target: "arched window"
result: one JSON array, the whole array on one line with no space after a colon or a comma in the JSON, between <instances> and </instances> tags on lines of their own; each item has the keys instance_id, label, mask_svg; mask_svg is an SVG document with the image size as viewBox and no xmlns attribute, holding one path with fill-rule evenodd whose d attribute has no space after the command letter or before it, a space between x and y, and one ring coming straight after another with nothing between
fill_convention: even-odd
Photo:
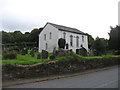
<instances>
[{"instance_id":1,"label":"arched window","mask_svg":"<svg viewBox=\"0 0 120 90\"><path fill-rule=\"evenodd\" d=\"M79 47L79 37L77 35L76 40L76 47Z\"/></svg>"},{"instance_id":2,"label":"arched window","mask_svg":"<svg viewBox=\"0 0 120 90\"><path fill-rule=\"evenodd\" d=\"M64 31L63 36L64 40L66 37L66 33Z\"/></svg>"},{"instance_id":3,"label":"arched window","mask_svg":"<svg viewBox=\"0 0 120 90\"><path fill-rule=\"evenodd\" d=\"M44 40L46 40L46 34L44 34Z\"/></svg>"},{"instance_id":4,"label":"arched window","mask_svg":"<svg viewBox=\"0 0 120 90\"><path fill-rule=\"evenodd\" d=\"M52 39L52 33L50 31L50 39Z\"/></svg>"},{"instance_id":5,"label":"arched window","mask_svg":"<svg viewBox=\"0 0 120 90\"><path fill-rule=\"evenodd\" d=\"M84 42L84 36L82 36L82 42Z\"/></svg>"},{"instance_id":6,"label":"arched window","mask_svg":"<svg viewBox=\"0 0 120 90\"><path fill-rule=\"evenodd\" d=\"M73 46L73 37L74 36L70 35L70 46Z\"/></svg>"}]
</instances>

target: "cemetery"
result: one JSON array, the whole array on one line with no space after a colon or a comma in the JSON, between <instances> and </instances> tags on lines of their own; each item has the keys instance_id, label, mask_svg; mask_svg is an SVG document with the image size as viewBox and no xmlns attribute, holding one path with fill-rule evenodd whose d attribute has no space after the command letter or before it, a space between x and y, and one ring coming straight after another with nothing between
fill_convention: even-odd
<instances>
[{"instance_id":1,"label":"cemetery","mask_svg":"<svg viewBox=\"0 0 120 90\"><path fill-rule=\"evenodd\" d=\"M3 57L1 55L2 59L2 63L4 64L8 64L23 65L29 65L41 63L52 61L67 59L67 57L70 57L71 55L71 59L74 54L75 54L76 58L78 55L80 60L80 58L87 59L91 59L100 58L115 57L120 55L113 55L107 54L109 55L95 56L84 56L84 55L82 56L78 54L76 54L70 51L71 50L63 51L65 50L60 50L58 54L58 51L51 53L49 53L46 51L44 49L42 53L36 52L32 50L25 50L25 47L22 51L21 49L21 53L10 51L13 52L9 55L8 56L10 57L6 58L3 58L4 56L3 54ZM16 57L16 58L13 57L17 56ZM5 54L6 56L6 53Z\"/></svg>"}]
</instances>

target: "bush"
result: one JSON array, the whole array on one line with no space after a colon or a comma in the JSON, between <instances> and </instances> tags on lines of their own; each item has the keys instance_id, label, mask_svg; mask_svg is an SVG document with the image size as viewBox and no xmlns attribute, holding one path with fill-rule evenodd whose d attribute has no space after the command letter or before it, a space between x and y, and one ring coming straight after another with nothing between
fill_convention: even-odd
<instances>
[{"instance_id":1,"label":"bush","mask_svg":"<svg viewBox=\"0 0 120 90\"><path fill-rule=\"evenodd\" d=\"M3 52L2 60L3 59L16 59L17 57L17 52L13 51L7 51Z\"/></svg>"},{"instance_id":2,"label":"bush","mask_svg":"<svg viewBox=\"0 0 120 90\"><path fill-rule=\"evenodd\" d=\"M58 44L59 48L63 48L64 49L65 48L66 40L62 38L61 37L58 41Z\"/></svg>"}]
</instances>

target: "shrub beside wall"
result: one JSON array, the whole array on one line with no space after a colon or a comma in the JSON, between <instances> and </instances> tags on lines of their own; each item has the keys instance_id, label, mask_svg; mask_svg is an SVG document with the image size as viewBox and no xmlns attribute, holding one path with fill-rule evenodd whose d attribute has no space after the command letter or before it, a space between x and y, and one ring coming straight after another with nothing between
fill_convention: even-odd
<instances>
[{"instance_id":1,"label":"shrub beside wall","mask_svg":"<svg viewBox=\"0 0 120 90\"><path fill-rule=\"evenodd\" d=\"M3 80L7 80L19 78L26 78L39 77L53 75L58 75L68 73L84 71L89 69L100 68L109 66L116 65L120 64L120 57L111 57L109 58L90 59L82 59L74 58L70 58L67 60L50 61L50 62L40 64L28 65L17 65L5 64L1 66L3 66L2 69L2 76Z\"/></svg>"},{"instance_id":2,"label":"shrub beside wall","mask_svg":"<svg viewBox=\"0 0 120 90\"><path fill-rule=\"evenodd\" d=\"M2 55L4 56L1 58L6 59L16 59L17 57L17 52L13 51L4 51Z\"/></svg>"}]
</instances>

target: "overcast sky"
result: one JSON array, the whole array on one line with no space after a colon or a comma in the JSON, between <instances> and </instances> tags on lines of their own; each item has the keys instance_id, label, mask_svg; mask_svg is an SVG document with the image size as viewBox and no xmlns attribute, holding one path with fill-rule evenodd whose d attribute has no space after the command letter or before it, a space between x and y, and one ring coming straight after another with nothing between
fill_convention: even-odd
<instances>
[{"instance_id":1,"label":"overcast sky","mask_svg":"<svg viewBox=\"0 0 120 90\"><path fill-rule=\"evenodd\" d=\"M9 32L17 30L19 30L23 32L29 32L34 28L38 28L42 27L48 22L49 22L70 27L79 29L80 30L91 35L95 38L98 36L101 38L104 38L109 39L108 33L110 30L110 26L116 27L114 26L118 25L118 1L120 0L0 0L0 30L4 30Z\"/></svg>"}]
</instances>

